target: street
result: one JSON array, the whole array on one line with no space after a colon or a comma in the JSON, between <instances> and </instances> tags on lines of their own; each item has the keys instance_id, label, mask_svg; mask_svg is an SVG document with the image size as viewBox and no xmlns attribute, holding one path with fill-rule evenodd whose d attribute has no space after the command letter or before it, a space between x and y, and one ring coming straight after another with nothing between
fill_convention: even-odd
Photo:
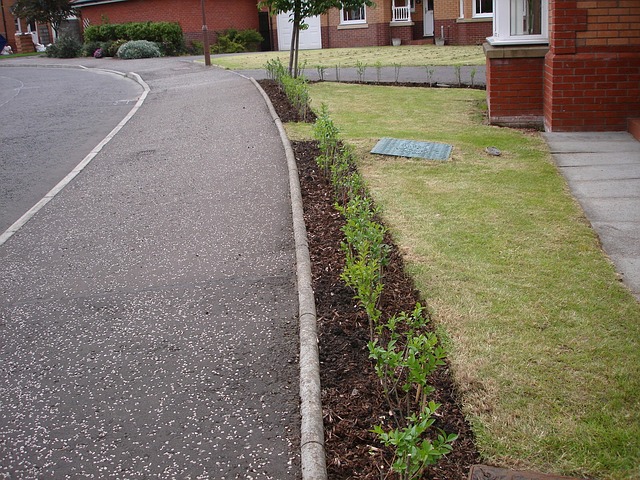
<instances>
[{"instance_id":1,"label":"street","mask_svg":"<svg viewBox=\"0 0 640 480\"><path fill-rule=\"evenodd\" d=\"M0 73L0 111L2 115L2 123L0 127L0 234L4 231L38 201L76 166L118 123L131 109L142 92L140 85L119 75L102 71L58 68L1 68Z\"/></svg>"},{"instance_id":2,"label":"street","mask_svg":"<svg viewBox=\"0 0 640 480\"><path fill-rule=\"evenodd\" d=\"M130 478L294 479L300 476L297 310L294 247L286 161L281 140L262 97L248 80L219 69L208 69L180 59L168 58L134 62L112 62L117 67L140 73L152 90L140 110L73 181L0 248L0 478Z\"/></svg>"}]
</instances>

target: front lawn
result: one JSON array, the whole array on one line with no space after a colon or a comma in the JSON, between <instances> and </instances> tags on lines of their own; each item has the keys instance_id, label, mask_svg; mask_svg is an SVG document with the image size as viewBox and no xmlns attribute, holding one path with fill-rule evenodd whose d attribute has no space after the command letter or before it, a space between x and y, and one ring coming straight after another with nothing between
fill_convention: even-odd
<instances>
[{"instance_id":1,"label":"front lawn","mask_svg":"<svg viewBox=\"0 0 640 480\"><path fill-rule=\"evenodd\" d=\"M637 479L640 472L640 305L620 282L577 203L573 200L539 133L483 125L484 92L466 89L434 89L318 83L310 86L314 109L325 103L343 138L356 146L361 158L361 169L407 262L408 268L451 346L450 361L463 396L464 407L476 435L485 462L552 473L608 479ZM370 155L369 151L381 136L451 143L455 148L450 162L435 162ZM287 131L295 138L307 136L309 127L290 125ZM483 150L491 145L503 151L500 157L490 156Z\"/></svg>"},{"instance_id":2,"label":"front lawn","mask_svg":"<svg viewBox=\"0 0 640 480\"><path fill-rule=\"evenodd\" d=\"M447 66L484 65L486 60L481 46L453 46L437 47L433 45L424 45L416 46L409 45L396 47L388 46L383 47L341 48L300 51L299 63L301 67L306 61L306 67L315 69L319 65L330 69L336 66L345 67L356 67L357 62L372 68L376 66L389 67L396 65L405 66ZM253 53L225 56L216 56L212 61L217 65L230 69L262 69L267 61L279 58L284 65L288 65L289 51L267 52Z\"/></svg>"}]
</instances>

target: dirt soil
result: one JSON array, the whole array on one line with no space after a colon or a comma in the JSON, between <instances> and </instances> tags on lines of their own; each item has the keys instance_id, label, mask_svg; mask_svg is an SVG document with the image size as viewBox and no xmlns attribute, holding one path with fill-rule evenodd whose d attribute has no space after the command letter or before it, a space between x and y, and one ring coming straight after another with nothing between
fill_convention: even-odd
<instances>
[{"instance_id":1,"label":"dirt soil","mask_svg":"<svg viewBox=\"0 0 640 480\"><path fill-rule=\"evenodd\" d=\"M293 142L299 172L312 265L313 286L316 298L320 352L322 396L328 473L330 479L367 479L398 478L393 475L386 477L393 459L392 451L382 446L370 430L375 425L384 424L389 414L378 378L368 357L368 320L353 298L353 293L340 278L344 263L344 255L341 250L343 217L333 208L333 190L314 161L319 154L316 142ZM470 467L480 461L471 430L462 413L456 389L449 368L445 366L440 368L429 381L435 388L433 400L442 404L437 415L436 427L459 435L453 446L453 451L428 470L423 478L437 480L462 480L468 478ZM414 285L412 279L405 274L402 257L390 237L385 240L392 246L390 263L384 273L384 288L380 307L385 318L401 311L412 311L417 301L425 305ZM269 81L260 81L282 121L299 121L297 113L276 85Z\"/></svg>"}]
</instances>

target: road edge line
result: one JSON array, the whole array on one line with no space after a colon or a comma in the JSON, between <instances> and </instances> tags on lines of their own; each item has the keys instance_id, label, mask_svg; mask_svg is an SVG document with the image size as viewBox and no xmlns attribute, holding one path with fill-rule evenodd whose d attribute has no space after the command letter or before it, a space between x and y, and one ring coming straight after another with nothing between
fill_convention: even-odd
<instances>
[{"instance_id":1,"label":"road edge line","mask_svg":"<svg viewBox=\"0 0 640 480\"><path fill-rule=\"evenodd\" d=\"M303 480L327 480L322 406L321 401L320 370L317 330L317 319L314 294L312 286L311 265L299 178L294 153L281 121L266 93L254 78L249 78L264 98L281 138L287 159L296 251L296 269L298 285L299 313L300 363L301 462Z\"/></svg>"},{"instance_id":2,"label":"road edge line","mask_svg":"<svg viewBox=\"0 0 640 480\"><path fill-rule=\"evenodd\" d=\"M109 73L114 73L132 79L143 87L143 92L134 106L129 112L107 136L69 173L40 200L7 229L0 236L0 247L5 243L37 213L59 193L80 173L126 124L135 114L143 104L150 90L149 86L144 81L137 73L132 72L126 73L108 70ZM90 70L102 70L100 69L87 69Z\"/></svg>"}]
</instances>

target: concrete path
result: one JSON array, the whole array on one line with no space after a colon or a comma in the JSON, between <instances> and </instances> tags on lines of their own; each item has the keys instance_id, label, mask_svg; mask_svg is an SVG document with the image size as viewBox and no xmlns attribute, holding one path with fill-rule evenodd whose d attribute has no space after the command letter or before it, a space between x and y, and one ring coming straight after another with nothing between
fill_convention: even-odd
<instances>
[{"instance_id":1,"label":"concrete path","mask_svg":"<svg viewBox=\"0 0 640 480\"><path fill-rule=\"evenodd\" d=\"M615 265L623 280L635 296L640 300L640 143L627 133L548 133L544 134L556 162L566 179L573 194L584 210L587 217L599 236L605 251Z\"/></svg>"},{"instance_id":2,"label":"concrete path","mask_svg":"<svg viewBox=\"0 0 640 480\"><path fill-rule=\"evenodd\" d=\"M252 83L232 73L203 67L183 59L95 62L91 58L63 62L139 72L152 88L148 98L128 124L63 191L0 248L0 478L133 478L292 479L300 477L299 450L297 301L294 248L287 167L282 143L265 103ZM22 59L25 65L54 64L56 59Z\"/></svg>"}]
</instances>

